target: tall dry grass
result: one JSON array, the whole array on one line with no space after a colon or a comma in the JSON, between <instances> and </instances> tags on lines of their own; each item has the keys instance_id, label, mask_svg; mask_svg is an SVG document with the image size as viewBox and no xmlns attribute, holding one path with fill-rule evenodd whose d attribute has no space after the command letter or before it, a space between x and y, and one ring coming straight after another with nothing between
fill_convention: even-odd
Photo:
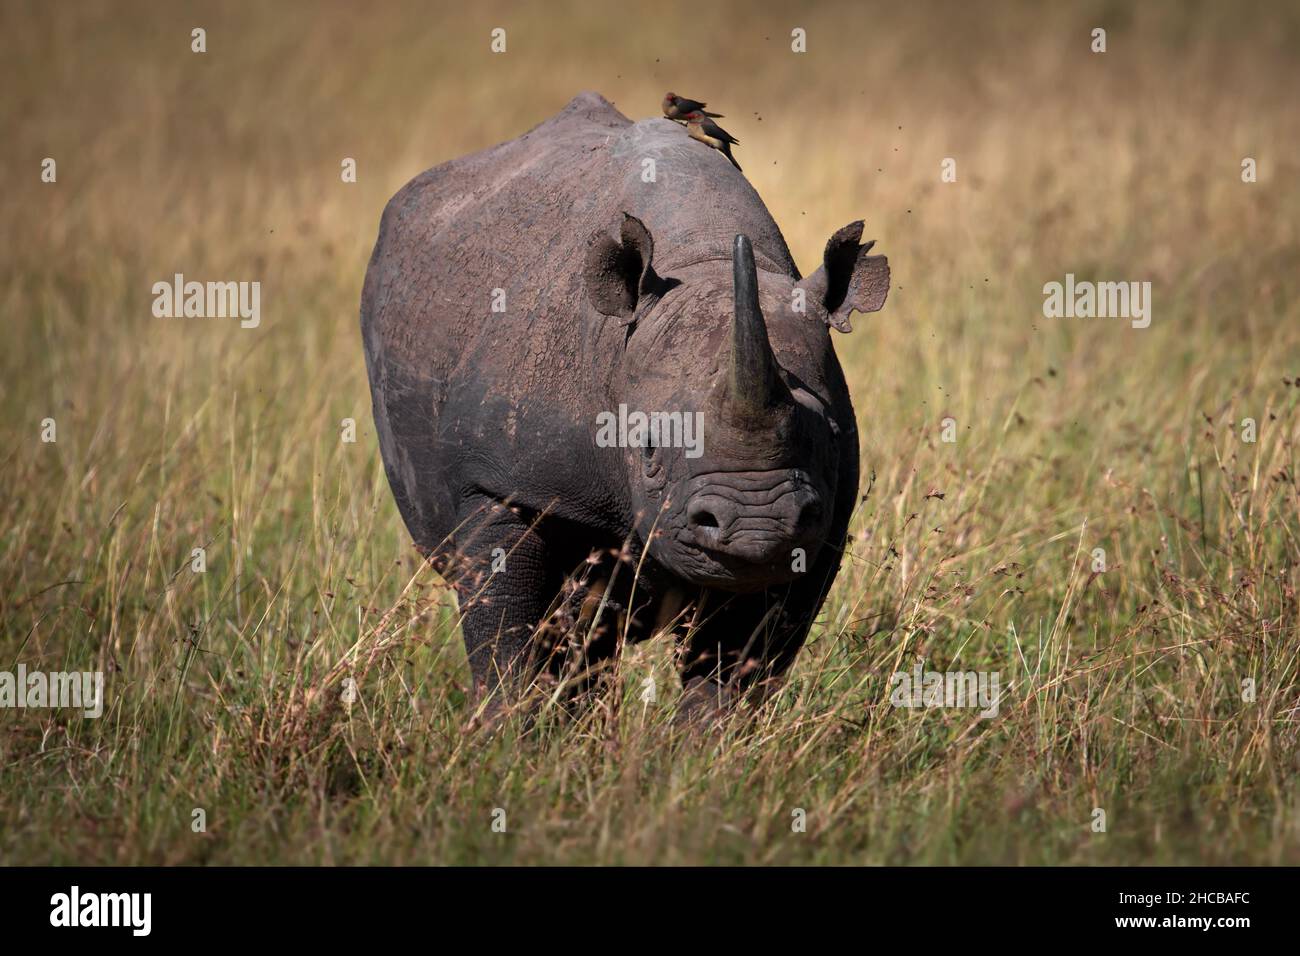
<instances>
[{"instance_id":1,"label":"tall dry grass","mask_svg":"<svg viewBox=\"0 0 1300 956\"><path fill-rule=\"evenodd\" d=\"M1290 4L923 4L598 6L28 3L0 11L0 88L4 89L0 365L0 667L106 670L108 711L97 721L53 711L0 710L0 860L11 862L761 862L1300 862L1297 797L1300 322L1297 166L1300 11ZM853 551L782 697L717 738L683 739L669 727L675 685L666 641L633 649L614 698L577 724L546 716L532 734L464 735L466 669L450 597L416 561L382 478L355 319L362 276L384 201L419 170L520 134L585 89L599 90L635 119L653 114L666 88L709 99L744 145L737 155L807 271L831 232L859 216L890 258L896 283L885 310L836 340L861 421L865 499L852 525ZM922 659L929 667L1000 672L1005 696L997 719L889 706L889 675ZM263 324L153 319L151 285L174 274L262 281ZM1153 282L1153 324L1042 318L1042 285L1065 275ZM351 709L337 701L344 674L360 681ZM488 30L507 28L508 53L488 53ZM808 54L789 53L791 27L808 30ZM1108 28L1108 52L1088 51L1093 26ZM357 158L359 182L340 183L341 158ZM192 27L208 30L208 53L190 53ZM958 182L940 183L942 158L958 160ZM1241 183L1244 156L1259 161L1259 182ZM45 156L58 160L57 184L38 178ZM339 441L345 417L360 424L357 444ZM654 675L661 699L642 704L643 679ZM39 441L45 417L57 420L57 443ZM202 546L209 569L191 573L191 549ZM940 441L943 418L957 421L957 442ZM1241 441L1244 418L1258 422L1258 442ZM507 834L491 831L493 809L506 810ZM193 808L207 811L207 832L192 832Z\"/></svg>"}]
</instances>

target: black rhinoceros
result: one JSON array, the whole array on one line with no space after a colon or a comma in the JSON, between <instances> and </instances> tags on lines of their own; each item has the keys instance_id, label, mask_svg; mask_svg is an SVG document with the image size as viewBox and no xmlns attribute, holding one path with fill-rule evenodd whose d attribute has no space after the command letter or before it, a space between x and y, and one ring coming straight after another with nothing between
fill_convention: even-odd
<instances>
[{"instance_id":1,"label":"black rhinoceros","mask_svg":"<svg viewBox=\"0 0 1300 956\"><path fill-rule=\"evenodd\" d=\"M849 313L881 309L890 284L886 258L868 255L859 220L832 235L819 270L801 280L780 230L743 174L668 118L631 122L598 94L575 97L559 114L510 142L430 169L399 190L385 208L361 299L361 321L379 445L397 507L418 548L456 588L474 687L497 702L546 674L590 679L624 643L673 630L690 707L734 699L739 689L771 688L798 652L837 572L858 489L858 442L853 410L828 327L848 331Z\"/></svg>"}]
</instances>

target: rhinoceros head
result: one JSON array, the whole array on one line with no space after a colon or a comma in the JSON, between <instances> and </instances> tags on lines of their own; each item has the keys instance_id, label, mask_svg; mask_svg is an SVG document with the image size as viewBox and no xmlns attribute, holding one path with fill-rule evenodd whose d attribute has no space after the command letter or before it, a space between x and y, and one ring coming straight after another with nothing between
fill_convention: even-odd
<instances>
[{"instance_id":1,"label":"rhinoceros head","mask_svg":"<svg viewBox=\"0 0 1300 956\"><path fill-rule=\"evenodd\" d=\"M843 533L847 515L835 515L837 485L847 442L857 442L851 410L827 327L848 331L849 312L880 309L888 288L888 262L859 245L862 222L852 224L831 237L821 269L803 281L777 271L758 272L749 238L736 235L730 263L709 259L660 278L653 269L653 240L643 224L628 215L621 229L621 242L597 235L586 265L587 292L593 306L627 326L622 374L612 396L634 422L623 454L639 533L654 559L674 573L699 585L744 592L787 583L810 569L829 536Z\"/></svg>"}]
</instances>

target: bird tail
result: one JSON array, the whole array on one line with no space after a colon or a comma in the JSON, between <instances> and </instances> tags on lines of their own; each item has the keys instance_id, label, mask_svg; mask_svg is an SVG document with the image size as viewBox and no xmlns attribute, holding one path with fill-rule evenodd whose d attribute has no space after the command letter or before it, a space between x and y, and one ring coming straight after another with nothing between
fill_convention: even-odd
<instances>
[{"instance_id":1,"label":"bird tail","mask_svg":"<svg viewBox=\"0 0 1300 956\"><path fill-rule=\"evenodd\" d=\"M726 145L725 154L734 167L743 173L742 167L740 165L735 159L730 148L730 144Z\"/></svg>"},{"instance_id":2,"label":"bird tail","mask_svg":"<svg viewBox=\"0 0 1300 956\"><path fill-rule=\"evenodd\" d=\"M726 114L720 114L712 112L706 111L701 110L700 112L706 117L719 118L723 118Z\"/></svg>"}]
</instances>

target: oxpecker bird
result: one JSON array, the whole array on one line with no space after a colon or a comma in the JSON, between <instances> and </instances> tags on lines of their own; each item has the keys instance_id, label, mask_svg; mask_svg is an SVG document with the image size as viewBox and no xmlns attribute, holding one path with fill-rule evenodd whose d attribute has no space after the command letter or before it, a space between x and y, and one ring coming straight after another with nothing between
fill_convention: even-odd
<instances>
[{"instance_id":1,"label":"oxpecker bird","mask_svg":"<svg viewBox=\"0 0 1300 956\"><path fill-rule=\"evenodd\" d=\"M724 115L705 111L706 103L678 96L674 92L669 92L665 95L662 105L663 113L667 118L675 120L685 120L688 114L698 112L707 117L720 117Z\"/></svg>"},{"instance_id":2,"label":"oxpecker bird","mask_svg":"<svg viewBox=\"0 0 1300 956\"><path fill-rule=\"evenodd\" d=\"M686 117L689 136L723 153L738 171L743 171L731 152L731 144L740 145L737 140L701 112L692 112Z\"/></svg>"}]
</instances>

